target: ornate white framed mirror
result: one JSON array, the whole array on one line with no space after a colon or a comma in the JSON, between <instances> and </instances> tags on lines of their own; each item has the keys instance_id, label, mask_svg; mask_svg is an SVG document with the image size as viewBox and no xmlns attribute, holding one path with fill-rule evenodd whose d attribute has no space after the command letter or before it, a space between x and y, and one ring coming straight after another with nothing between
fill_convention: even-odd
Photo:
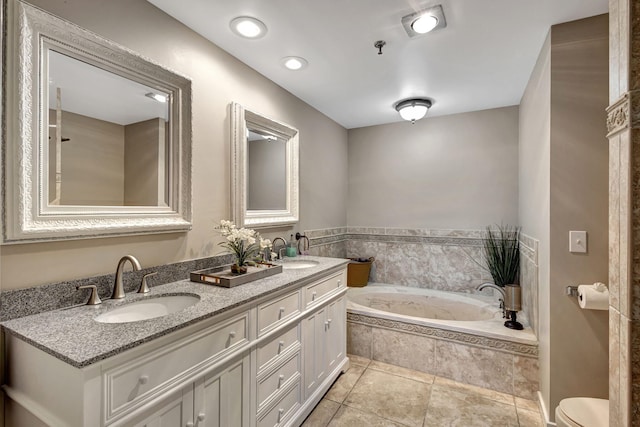
<instances>
[{"instance_id":1,"label":"ornate white framed mirror","mask_svg":"<svg viewBox=\"0 0 640 427\"><path fill-rule=\"evenodd\" d=\"M237 103L231 103L232 146L231 151L232 186L231 190L232 214L234 222L238 225L256 228L293 224L297 222L299 217L299 131L288 125L271 119L248 109Z\"/></svg>"},{"instance_id":2,"label":"ornate white framed mirror","mask_svg":"<svg viewBox=\"0 0 640 427\"><path fill-rule=\"evenodd\" d=\"M6 108L5 143L3 147L3 221L2 240L4 244L120 235L188 231L191 227L191 84L190 80L95 34L19 0L7 0L6 28L7 26L5 94Z\"/></svg>"}]
</instances>

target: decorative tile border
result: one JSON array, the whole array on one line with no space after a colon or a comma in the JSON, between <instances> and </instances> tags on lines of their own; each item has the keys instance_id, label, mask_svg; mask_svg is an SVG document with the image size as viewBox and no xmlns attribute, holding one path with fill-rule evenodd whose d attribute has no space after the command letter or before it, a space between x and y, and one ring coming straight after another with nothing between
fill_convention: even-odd
<instances>
[{"instance_id":1,"label":"decorative tile border","mask_svg":"<svg viewBox=\"0 0 640 427\"><path fill-rule=\"evenodd\" d=\"M347 312L347 321L364 325L411 333L428 337L461 343L523 356L537 358L538 356L538 346L512 342L504 340L480 336L467 333L453 331L437 328L374 317L355 313Z\"/></svg>"},{"instance_id":2,"label":"decorative tile border","mask_svg":"<svg viewBox=\"0 0 640 427\"><path fill-rule=\"evenodd\" d=\"M111 293L116 273L112 274L50 284L29 288L13 290L7 290L0 292L0 321L4 321L25 316L82 304L86 302L88 295L88 291L79 291L75 288L80 285L95 284L101 298L108 298ZM150 287L185 279L189 278L189 272L202 269L215 267L232 263L232 255L221 255L211 257L146 268L139 271L127 271L123 273L123 280L125 292L135 292L138 288L143 275L153 272L159 273L147 279Z\"/></svg>"},{"instance_id":3,"label":"decorative tile border","mask_svg":"<svg viewBox=\"0 0 640 427\"><path fill-rule=\"evenodd\" d=\"M339 228L306 231L305 234L310 240L310 246L318 246L352 240L366 241L388 243L415 243L433 245L462 246L469 246L478 247L482 246L482 230L451 230L429 229L406 229L392 228L343 227Z\"/></svg>"},{"instance_id":4,"label":"decorative tile border","mask_svg":"<svg viewBox=\"0 0 640 427\"><path fill-rule=\"evenodd\" d=\"M614 103L606 109L607 113L607 137L610 138L616 134L626 129L633 128L640 128L640 90L633 90L626 93Z\"/></svg>"}]
</instances>

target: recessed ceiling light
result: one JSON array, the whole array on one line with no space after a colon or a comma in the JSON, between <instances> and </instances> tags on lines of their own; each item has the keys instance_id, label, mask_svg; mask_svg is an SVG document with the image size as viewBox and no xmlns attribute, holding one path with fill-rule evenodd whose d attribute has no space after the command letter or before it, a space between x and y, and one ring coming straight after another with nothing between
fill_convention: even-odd
<instances>
[{"instance_id":1,"label":"recessed ceiling light","mask_svg":"<svg viewBox=\"0 0 640 427\"><path fill-rule=\"evenodd\" d=\"M404 16L401 21L407 33L411 37L416 37L435 30L446 27L446 22L441 4L427 9L423 10Z\"/></svg>"},{"instance_id":2,"label":"recessed ceiling light","mask_svg":"<svg viewBox=\"0 0 640 427\"><path fill-rule=\"evenodd\" d=\"M230 23L230 27L233 32L241 36L246 38L255 39L263 37L267 32L267 28L265 24L261 21L255 18L246 16L242 16L233 19Z\"/></svg>"},{"instance_id":3,"label":"recessed ceiling light","mask_svg":"<svg viewBox=\"0 0 640 427\"><path fill-rule=\"evenodd\" d=\"M308 63L304 58L295 56L290 56L282 59L283 64L287 69L296 71L305 68L308 64Z\"/></svg>"},{"instance_id":4,"label":"recessed ceiling light","mask_svg":"<svg viewBox=\"0 0 640 427\"><path fill-rule=\"evenodd\" d=\"M416 32L420 34L424 34L430 32L436 27L438 23L438 19L433 15L425 14L415 19L411 25L412 29Z\"/></svg>"},{"instance_id":5,"label":"recessed ceiling light","mask_svg":"<svg viewBox=\"0 0 640 427\"><path fill-rule=\"evenodd\" d=\"M144 95L152 99L153 99L158 102L162 103L166 103L167 101L167 96L162 94L155 93L149 92Z\"/></svg>"}]
</instances>

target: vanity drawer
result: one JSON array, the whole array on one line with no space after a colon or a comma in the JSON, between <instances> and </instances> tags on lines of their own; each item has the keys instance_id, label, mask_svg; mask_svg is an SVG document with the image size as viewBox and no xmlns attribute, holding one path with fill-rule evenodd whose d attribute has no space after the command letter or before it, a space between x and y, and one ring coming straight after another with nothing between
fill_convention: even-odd
<instances>
[{"instance_id":1,"label":"vanity drawer","mask_svg":"<svg viewBox=\"0 0 640 427\"><path fill-rule=\"evenodd\" d=\"M284 362L280 367L263 378L258 377L258 409L261 409L268 400L277 393L281 391L295 377L299 382L300 376L300 352L297 352Z\"/></svg>"},{"instance_id":2,"label":"vanity drawer","mask_svg":"<svg viewBox=\"0 0 640 427\"><path fill-rule=\"evenodd\" d=\"M346 286L346 280L344 271L318 282L305 286L305 307L307 308L316 304L317 302L322 300L336 290Z\"/></svg>"},{"instance_id":3,"label":"vanity drawer","mask_svg":"<svg viewBox=\"0 0 640 427\"><path fill-rule=\"evenodd\" d=\"M209 364L229 353L248 341L248 312L241 315L222 322L179 341L168 348L163 348L143 356L121 364L117 368L108 369L103 372L103 379L105 387L105 412L108 420L140 404L147 398L156 397L175 382L180 380L181 375L193 372L205 364Z\"/></svg>"},{"instance_id":4,"label":"vanity drawer","mask_svg":"<svg viewBox=\"0 0 640 427\"><path fill-rule=\"evenodd\" d=\"M289 319L300 313L300 292L297 290L293 292L277 298L272 301L267 302L258 306L257 322L258 326L258 336L261 336L285 322Z\"/></svg>"},{"instance_id":5,"label":"vanity drawer","mask_svg":"<svg viewBox=\"0 0 640 427\"><path fill-rule=\"evenodd\" d=\"M274 407L261 417L258 417L257 427L274 427L284 425L296 412L300 408L301 402L301 387L299 379L294 387L286 393Z\"/></svg>"},{"instance_id":6,"label":"vanity drawer","mask_svg":"<svg viewBox=\"0 0 640 427\"><path fill-rule=\"evenodd\" d=\"M257 349L257 358L258 372L262 371L264 368L280 355L286 352L295 345L300 342L300 325L296 324L263 344L259 345Z\"/></svg>"}]
</instances>

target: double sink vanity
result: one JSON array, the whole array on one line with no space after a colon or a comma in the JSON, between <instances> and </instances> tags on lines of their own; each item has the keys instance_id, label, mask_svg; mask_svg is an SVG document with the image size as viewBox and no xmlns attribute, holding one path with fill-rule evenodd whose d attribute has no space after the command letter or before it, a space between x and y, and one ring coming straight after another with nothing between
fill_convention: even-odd
<instances>
[{"instance_id":1,"label":"double sink vanity","mask_svg":"<svg viewBox=\"0 0 640 427\"><path fill-rule=\"evenodd\" d=\"M85 305L47 312L4 322L7 368L7 383L4 388L9 398L39 418L44 425L75 426L136 426L159 425L184 426L285 426L301 424L340 373L349 366L346 351L346 259L301 257L284 263L282 273L232 288L225 288L183 280L154 287L148 294L129 294L122 300L107 300L96 306Z\"/></svg>"}]
</instances>

